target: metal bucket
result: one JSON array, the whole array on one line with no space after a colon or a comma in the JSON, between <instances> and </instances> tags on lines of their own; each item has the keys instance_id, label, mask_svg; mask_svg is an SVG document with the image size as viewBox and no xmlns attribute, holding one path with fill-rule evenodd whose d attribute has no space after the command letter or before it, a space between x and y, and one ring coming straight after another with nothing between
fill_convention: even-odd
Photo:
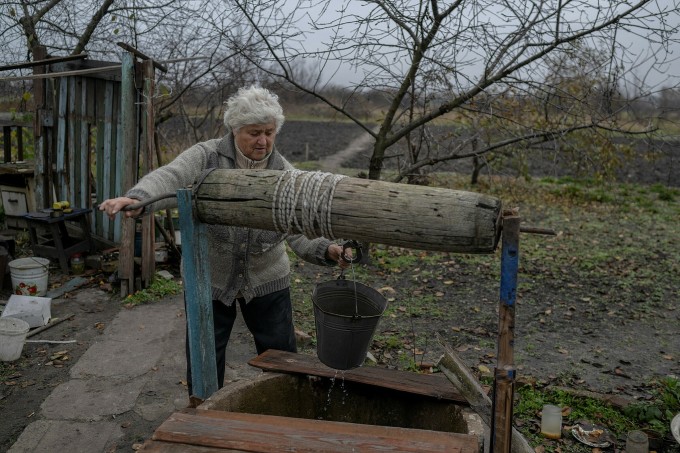
<instances>
[{"instance_id":1,"label":"metal bucket","mask_svg":"<svg viewBox=\"0 0 680 453\"><path fill-rule=\"evenodd\" d=\"M360 283L343 279L317 284L312 296L314 309L317 338L317 355L321 362L329 367L340 370L352 369L362 365L364 361L374 333L380 319L387 305L386 299L377 291Z\"/></svg>"}]
</instances>

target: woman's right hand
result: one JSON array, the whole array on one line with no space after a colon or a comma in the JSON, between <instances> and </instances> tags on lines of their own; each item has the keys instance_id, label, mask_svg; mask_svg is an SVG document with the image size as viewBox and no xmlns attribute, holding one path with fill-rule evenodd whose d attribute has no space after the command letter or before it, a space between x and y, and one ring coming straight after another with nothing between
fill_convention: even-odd
<instances>
[{"instance_id":1,"label":"woman's right hand","mask_svg":"<svg viewBox=\"0 0 680 453\"><path fill-rule=\"evenodd\" d=\"M139 203L139 200L126 197L117 197L119 198L108 199L102 202L99 206L99 210L105 212L111 220L112 219L125 207L129 205ZM144 208L139 208L139 209L127 211L124 211L124 216L130 218L139 216L142 212Z\"/></svg>"}]
</instances>

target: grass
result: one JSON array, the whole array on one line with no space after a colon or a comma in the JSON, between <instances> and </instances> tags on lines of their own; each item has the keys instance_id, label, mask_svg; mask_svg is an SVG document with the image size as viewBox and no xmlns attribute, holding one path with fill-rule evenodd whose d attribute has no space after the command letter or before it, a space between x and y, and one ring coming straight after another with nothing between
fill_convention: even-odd
<instances>
[{"instance_id":1,"label":"grass","mask_svg":"<svg viewBox=\"0 0 680 453\"><path fill-rule=\"evenodd\" d=\"M127 306L135 306L155 302L167 296L178 294L183 290L181 284L172 279L167 279L156 276L149 287L128 296L122 302Z\"/></svg>"}]
</instances>

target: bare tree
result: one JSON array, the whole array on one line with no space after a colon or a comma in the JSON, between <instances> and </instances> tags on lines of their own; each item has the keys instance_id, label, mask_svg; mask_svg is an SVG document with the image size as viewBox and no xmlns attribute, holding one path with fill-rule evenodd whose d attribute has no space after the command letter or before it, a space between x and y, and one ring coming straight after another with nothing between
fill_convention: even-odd
<instances>
[{"instance_id":1,"label":"bare tree","mask_svg":"<svg viewBox=\"0 0 680 453\"><path fill-rule=\"evenodd\" d=\"M679 1L658 2L653 0L594 2L587 0L549 0L529 3L523 0L433 0L305 1L291 2L235 0L244 20L259 36L259 42L251 41L243 50L253 51L253 45L265 49L246 58L271 76L285 80L298 89L315 96L362 127L375 140L369 167L369 179L379 179L386 159L386 150L406 138L408 154L401 160L397 181L429 165L463 157L480 159L491 152L525 144L549 141L582 130L631 132L639 130L615 121L621 109L609 100L620 91L631 93L633 84L641 96L648 96L656 87L645 85L649 74L669 62L666 52L671 44L678 44ZM598 81L597 100L565 91L565 79L554 77L554 63L573 57L581 48L603 51L606 59L594 62L604 78ZM425 128L435 120L455 120L472 115L506 127L481 141L477 131L471 128L445 153L434 155L415 148L428 143ZM369 91L381 93L389 104L376 131L347 107ZM592 109L592 114L571 116L570 120L537 122L535 115L524 115L521 110L541 99L549 104L559 101L551 110L563 108ZM339 100L325 96L324 91L345 70L354 71L356 76L346 96ZM313 80L298 78L294 68L302 61L316 61L321 70ZM508 102L516 107L511 109L493 108ZM530 103L516 106L517 99Z\"/></svg>"}]
</instances>

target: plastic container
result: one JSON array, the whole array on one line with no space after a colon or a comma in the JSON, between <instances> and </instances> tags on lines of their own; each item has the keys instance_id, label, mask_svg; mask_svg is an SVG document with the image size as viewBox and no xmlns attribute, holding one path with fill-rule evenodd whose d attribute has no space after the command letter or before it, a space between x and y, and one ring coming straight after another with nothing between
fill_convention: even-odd
<instances>
[{"instance_id":1,"label":"plastic container","mask_svg":"<svg viewBox=\"0 0 680 453\"><path fill-rule=\"evenodd\" d=\"M28 257L14 260L9 263L12 283L15 295L42 296L46 294L48 283L48 269L50 261L48 259L36 257Z\"/></svg>"},{"instance_id":2,"label":"plastic container","mask_svg":"<svg viewBox=\"0 0 680 453\"><path fill-rule=\"evenodd\" d=\"M551 405L544 405L543 407L541 419L541 434L546 437L552 439L558 439L561 437L562 419L562 411L559 406Z\"/></svg>"},{"instance_id":3,"label":"plastic container","mask_svg":"<svg viewBox=\"0 0 680 453\"><path fill-rule=\"evenodd\" d=\"M79 253L75 253L77 254L72 255L70 261L71 266L71 270L74 275L79 275L83 273L85 269L85 261Z\"/></svg>"},{"instance_id":4,"label":"plastic container","mask_svg":"<svg viewBox=\"0 0 680 453\"><path fill-rule=\"evenodd\" d=\"M627 433L626 443L626 447L625 449L626 453L648 453L649 451L648 437L643 431L635 430Z\"/></svg>"},{"instance_id":5,"label":"plastic container","mask_svg":"<svg viewBox=\"0 0 680 453\"><path fill-rule=\"evenodd\" d=\"M0 317L0 361L13 361L20 358L26 338L28 332L30 328L28 323L22 320L9 317Z\"/></svg>"}]
</instances>

